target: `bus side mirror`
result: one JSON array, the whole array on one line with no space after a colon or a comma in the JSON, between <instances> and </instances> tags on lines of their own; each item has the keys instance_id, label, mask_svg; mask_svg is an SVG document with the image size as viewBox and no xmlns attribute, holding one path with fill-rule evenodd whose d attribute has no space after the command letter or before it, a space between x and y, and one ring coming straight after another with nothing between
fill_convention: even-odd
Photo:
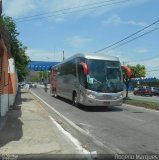
<instances>
[{"instance_id":1,"label":"bus side mirror","mask_svg":"<svg viewBox=\"0 0 159 160\"><path fill-rule=\"evenodd\" d=\"M88 67L86 63L82 62L79 64L82 66L83 70L83 73L85 77L88 73Z\"/></svg>"},{"instance_id":2,"label":"bus side mirror","mask_svg":"<svg viewBox=\"0 0 159 160\"><path fill-rule=\"evenodd\" d=\"M127 77L130 78L132 73L131 74L131 69L129 67L125 66L121 66L121 69L125 70L126 72Z\"/></svg>"}]
</instances>

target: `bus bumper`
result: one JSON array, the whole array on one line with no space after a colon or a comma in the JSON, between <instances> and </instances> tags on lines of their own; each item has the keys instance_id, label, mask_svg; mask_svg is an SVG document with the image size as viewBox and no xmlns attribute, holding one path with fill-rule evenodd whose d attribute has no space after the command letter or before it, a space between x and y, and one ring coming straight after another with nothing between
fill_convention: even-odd
<instances>
[{"instance_id":1,"label":"bus bumper","mask_svg":"<svg viewBox=\"0 0 159 160\"><path fill-rule=\"evenodd\" d=\"M102 100L91 98L87 96L86 95L84 105L87 106L121 106L123 101L123 98L121 98L114 100Z\"/></svg>"}]
</instances>

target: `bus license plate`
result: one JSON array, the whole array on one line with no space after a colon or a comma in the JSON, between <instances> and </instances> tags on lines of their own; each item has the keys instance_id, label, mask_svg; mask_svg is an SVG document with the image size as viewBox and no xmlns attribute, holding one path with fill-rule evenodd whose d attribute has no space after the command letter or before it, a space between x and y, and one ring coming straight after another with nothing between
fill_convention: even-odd
<instances>
[{"instance_id":1,"label":"bus license plate","mask_svg":"<svg viewBox=\"0 0 159 160\"><path fill-rule=\"evenodd\" d=\"M103 102L103 104L108 105L110 104L110 101L107 101Z\"/></svg>"}]
</instances>

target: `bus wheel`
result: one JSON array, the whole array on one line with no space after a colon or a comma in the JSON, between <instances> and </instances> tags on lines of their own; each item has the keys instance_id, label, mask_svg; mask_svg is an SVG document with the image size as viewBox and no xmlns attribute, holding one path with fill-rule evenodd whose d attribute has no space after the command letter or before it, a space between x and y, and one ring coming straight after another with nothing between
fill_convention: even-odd
<instances>
[{"instance_id":1,"label":"bus wheel","mask_svg":"<svg viewBox=\"0 0 159 160\"><path fill-rule=\"evenodd\" d=\"M78 103L77 93L74 93L73 96L73 105L76 107L78 107L79 104Z\"/></svg>"}]
</instances>

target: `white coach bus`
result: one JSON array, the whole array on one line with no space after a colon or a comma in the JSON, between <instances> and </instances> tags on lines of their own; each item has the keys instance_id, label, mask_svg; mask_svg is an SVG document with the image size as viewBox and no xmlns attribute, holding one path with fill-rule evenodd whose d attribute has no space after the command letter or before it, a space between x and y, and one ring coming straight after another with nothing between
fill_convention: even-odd
<instances>
[{"instance_id":1,"label":"white coach bus","mask_svg":"<svg viewBox=\"0 0 159 160\"><path fill-rule=\"evenodd\" d=\"M100 56L85 54L77 54L56 65L51 68L51 77L50 75L51 83L50 91L55 97L58 96L63 97L72 101L75 106L81 104L87 106L116 106L122 104L123 94L123 85L122 72L120 62L117 57L108 56L104 55L105 56Z\"/></svg>"}]
</instances>

